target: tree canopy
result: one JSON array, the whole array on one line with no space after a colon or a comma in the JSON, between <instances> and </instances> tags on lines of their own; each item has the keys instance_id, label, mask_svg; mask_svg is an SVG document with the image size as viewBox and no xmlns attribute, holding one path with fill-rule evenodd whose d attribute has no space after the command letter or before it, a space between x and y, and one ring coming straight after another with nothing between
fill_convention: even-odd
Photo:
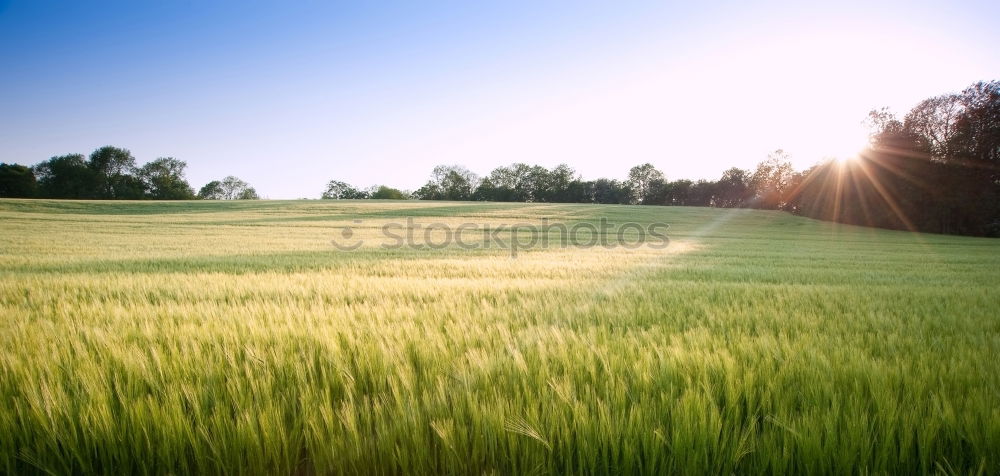
<instances>
[{"instance_id":1,"label":"tree canopy","mask_svg":"<svg viewBox=\"0 0 1000 476\"><path fill-rule=\"evenodd\" d=\"M209 200L253 200L260 199L255 189L246 182L234 176L228 176L220 181L212 181L202 187L198 194L198 198Z\"/></svg>"},{"instance_id":2,"label":"tree canopy","mask_svg":"<svg viewBox=\"0 0 1000 476\"><path fill-rule=\"evenodd\" d=\"M179 200L195 198L193 190L184 177L185 162L169 157L157 159L144 165L139 169L138 174L149 198L160 200Z\"/></svg>"},{"instance_id":3,"label":"tree canopy","mask_svg":"<svg viewBox=\"0 0 1000 476\"><path fill-rule=\"evenodd\" d=\"M35 196L37 192L37 181L35 175L29 167L17 164L12 164L0 163L0 197L17 198L30 198Z\"/></svg>"},{"instance_id":4,"label":"tree canopy","mask_svg":"<svg viewBox=\"0 0 1000 476\"><path fill-rule=\"evenodd\" d=\"M104 146L93 151L89 157L76 153L52 157L31 167L15 164L0 164L0 197L74 199L124 199L185 200L199 198L230 199L259 199L257 192L245 182L231 176L221 181L214 181L205 185L197 196L185 177L187 163L172 157L161 157L139 166L131 152L127 149L111 146Z\"/></svg>"}]
</instances>

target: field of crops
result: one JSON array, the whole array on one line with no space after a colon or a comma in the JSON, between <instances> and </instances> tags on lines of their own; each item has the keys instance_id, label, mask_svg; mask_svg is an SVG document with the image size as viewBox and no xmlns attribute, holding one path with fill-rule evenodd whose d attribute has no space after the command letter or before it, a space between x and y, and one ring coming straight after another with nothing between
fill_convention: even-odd
<instances>
[{"instance_id":1,"label":"field of crops","mask_svg":"<svg viewBox=\"0 0 1000 476\"><path fill-rule=\"evenodd\" d=\"M400 474L927 473L1000 473L1000 240L913 234L823 223L778 212L674 207L350 201L140 202L0 201L0 473ZM380 246L383 225L405 222L407 216L419 224L499 224L551 222L668 223L669 247L578 246L556 242L511 254L503 247L468 249L458 246L386 249ZM355 251L340 251L330 240L359 242Z\"/></svg>"}]
</instances>

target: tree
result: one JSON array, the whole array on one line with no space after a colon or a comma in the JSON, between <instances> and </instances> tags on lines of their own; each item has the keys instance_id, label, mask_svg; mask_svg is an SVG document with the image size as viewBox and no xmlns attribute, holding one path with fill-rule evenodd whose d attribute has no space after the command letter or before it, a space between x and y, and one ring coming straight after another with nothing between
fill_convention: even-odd
<instances>
[{"instance_id":1,"label":"tree","mask_svg":"<svg viewBox=\"0 0 1000 476\"><path fill-rule=\"evenodd\" d=\"M963 106L963 113L956 119L953 133L950 138L949 150L955 153L949 160L962 162L974 168L984 170L993 182L1000 184L1000 81L978 82L965 89L960 95L960 100Z\"/></svg>"},{"instance_id":2,"label":"tree","mask_svg":"<svg viewBox=\"0 0 1000 476\"><path fill-rule=\"evenodd\" d=\"M479 181L476 175L464 167L460 166L439 166L434 169L435 179L440 185L446 200L467 200L471 199L472 194Z\"/></svg>"},{"instance_id":3,"label":"tree","mask_svg":"<svg viewBox=\"0 0 1000 476\"><path fill-rule=\"evenodd\" d=\"M321 196L322 199L334 199L338 200L353 199L365 199L370 197L367 191L360 190L353 186L344 182L333 180L331 180L327 185L326 191Z\"/></svg>"},{"instance_id":4,"label":"tree","mask_svg":"<svg viewBox=\"0 0 1000 476\"><path fill-rule=\"evenodd\" d=\"M415 191L413 193L414 198L420 200L444 200L445 195L439 184L430 181Z\"/></svg>"},{"instance_id":5,"label":"tree","mask_svg":"<svg viewBox=\"0 0 1000 476\"><path fill-rule=\"evenodd\" d=\"M631 191L627 184L613 179L600 178L593 182L594 203L606 204L626 204L631 203Z\"/></svg>"},{"instance_id":6,"label":"tree","mask_svg":"<svg viewBox=\"0 0 1000 476\"><path fill-rule=\"evenodd\" d=\"M195 198L193 190L184 177L185 162L169 157L159 158L144 165L139 169L138 174L144 186L148 198L159 200L185 200Z\"/></svg>"},{"instance_id":7,"label":"tree","mask_svg":"<svg viewBox=\"0 0 1000 476\"><path fill-rule=\"evenodd\" d=\"M937 224L940 232L1000 236L1000 81L977 82L956 95L959 112L954 119L947 141L943 148L945 155L934 158L944 164L930 180L935 188L947 188L950 192L942 197Z\"/></svg>"},{"instance_id":8,"label":"tree","mask_svg":"<svg viewBox=\"0 0 1000 476\"><path fill-rule=\"evenodd\" d=\"M734 167L725 171L720 179L717 183L716 190L718 206L731 208L742 207L752 198L751 193L751 176L748 171Z\"/></svg>"},{"instance_id":9,"label":"tree","mask_svg":"<svg viewBox=\"0 0 1000 476\"><path fill-rule=\"evenodd\" d=\"M801 176L801 183L790 197L796 212L816 218L852 224L911 230L926 230L940 213L937 209L943 202L940 193L950 187L930 186L932 178L941 176L945 171L943 163L931 161L931 144L927 139L911 130L885 110L870 113L871 122L875 127L869 148L862 152L857 159L849 162L830 161L813 168Z\"/></svg>"},{"instance_id":10,"label":"tree","mask_svg":"<svg viewBox=\"0 0 1000 476\"><path fill-rule=\"evenodd\" d=\"M220 200L224 199L222 188L222 181L211 181L202 187L197 194L197 198L207 200Z\"/></svg>"},{"instance_id":11,"label":"tree","mask_svg":"<svg viewBox=\"0 0 1000 476\"><path fill-rule=\"evenodd\" d=\"M480 196L475 193L480 180L477 176L464 167L457 165L438 165L431 174L431 179L413 193L414 198L421 200L471 200Z\"/></svg>"},{"instance_id":12,"label":"tree","mask_svg":"<svg viewBox=\"0 0 1000 476\"><path fill-rule=\"evenodd\" d=\"M923 100L906 115L903 124L903 128L925 138L929 143L932 157L939 160L946 160L953 155L949 149L954 143L954 136L957 131L957 123L964 111L964 105L960 94L947 94Z\"/></svg>"},{"instance_id":13,"label":"tree","mask_svg":"<svg viewBox=\"0 0 1000 476\"><path fill-rule=\"evenodd\" d=\"M714 182L703 180L699 180L692 184L685 205L692 206L698 206L707 207L715 205L714 197L715 195L716 183Z\"/></svg>"},{"instance_id":14,"label":"tree","mask_svg":"<svg viewBox=\"0 0 1000 476\"><path fill-rule=\"evenodd\" d=\"M383 185L376 188L370 195L370 199L404 200L406 198L405 194L400 190Z\"/></svg>"},{"instance_id":15,"label":"tree","mask_svg":"<svg viewBox=\"0 0 1000 476\"><path fill-rule=\"evenodd\" d=\"M248 183L234 176L228 176L221 181L212 181L202 187L198 194L198 198L212 200L255 200L260 198L254 188L250 187Z\"/></svg>"},{"instance_id":16,"label":"tree","mask_svg":"<svg viewBox=\"0 0 1000 476\"><path fill-rule=\"evenodd\" d=\"M473 193L471 199L478 201L497 201L498 190L490 176L488 176L481 179L479 185ZM419 190L413 194L418 195Z\"/></svg>"},{"instance_id":17,"label":"tree","mask_svg":"<svg viewBox=\"0 0 1000 476\"><path fill-rule=\"evenodd\" d=\"M492 191L492 196L483 199L506 202L525 202L532 201L537 194L535 188L538 175L537 171L533 173L533 167L522 163L516 163L506 167L498 167L491 172L489 176L483 179L483 185Z\"/></svg>"},{"instance_id":18,"label":"tree","mask_svg":"<svg viewBox=\"0 0 1000 476\"><path fill-rule=\"evenodd\" d=\"M37 178L40 197L47 198L70 199L81 199L98 198L96 192L97 183L96 174L88 165L86 158L81 154L69 154L53 157L36 165L33 169Z\"/></svg>"},{"instance_id":19,"label":"tree","mask_svg":"<svg viewBox=\"0 0 1000 476\"><path fill-rule=\"evenodd\" d=\"M464 167L456 165L451 166L439 165L434 168L431 179L423 186L414 193L415 197L425 200L471 200L479 181L477 176Z\"/></svg>"},{"instance_id":20,"label":"tree","mask_svg":"<svg viewBox=\"0 0 1000 476\"><path fill-rule=\"evenodd\" d=\"M135 175L135 159L129 150L110 146L104 146L94 151L90 156L88 166L95 173L96 186L96 198L113 199L142 199L143 191L142 181Z\"/></svg>"},{"instance_id":21,"label":"tree","mask_svg":"<svg viewBox=\"0 0 1000 476\"><path fill-rule=\"evenodd\" d=\"M247 186L247 187L240 189L236 195L235 200L259 200L260 198L258 194L254 188Z\"/></svg>"},{"instance_id":22,"label":"tree","mask_svg":"<svg viewBox=\"0 0 1000 476\"><path fill-rule=\"evenodd\" d=\"M559 164L546 174L547 175L545 195L546 201L557 203L569 203L577 201L577 197L574 196L574 183L579 183L579 178L574 169L566 164Z\"/></svg>"},{"instance_id":23,"label":"tree","mask_svg":"<svg viewBox=\"0 0 1000 476\"><path fill-rule=\"evenodd\" d=\"M0 163L0 198L27 198L34 197L37 192L37 183L35 175L31 168L17 164L10 164Z\"/></svg>"},{"instance_id":24,"label":"tree","mask_svg":"<svg viewBox=\"0 0 1000 476\"><path fill-rule=\"evenodd\" d=\"M647 163L630 168L627 184L632 196L631 203L644 203L649 194L650 184L654 181L664 181L664 175L650 163Z\"/></svg>"},{"instance_id":25,"label":"tree","mask_svg":"<svg viewBox=\"0 0 1000 476\"><path fill-rule=\"evenodd\" d=\"M584 181L578 178L574 178L568 185L566 193L566 203L594 203L594 182L590 181Z\"/></svg>"},{"instance_id":26,"label":"tree","mask_svg":"<svg viewBox=\"0 0 1000 476\"><path fill-rule=\"evenodd\" d=\"M523 176L522 185L527 196L527 201L534 202L549 202L553 201L555 191L550 171L544 167L536 165L523 169Z\"/></svg>"},{"instance_id":27,"label":"tree","mask_svg":"<svg viewBox=\"0 0 1000 476\"><path fill-rule=\"evenodd\" d=\"M533 166L522 163L515 163L508 166L496 168L486 177L481 180L473 196L475 200L487 200L509 202L552 202L556 203L585 202L590 200L586 185L578 177L575 171L566 164L561 164L550 170L538 165Z\"/></svg>"},{"instance_id":28,"label":"tree","mask_svg":"<svg viewBox=\"0 0 1000 476\"><path fill-rule=\"evenodd\" d=\"M767 160L760 162L750 180L754 195L753 204L755 208L772 209L781 209L786 201L786 194L791 191L789 187L794 170L790 162L790 156L784 151L780 149L770 153Z\"/></svg>"},{"instance_id":29,"label":"tree","mask_svg":"<svg viewBox=\"0 0 1000 476\"><path fill-rule=\"evenodd\" d=\"M659 201L665 205L671 205L684 206L691 205L691 191L694 184L691 180L682 179L664 184L662 188L662 196Z\"/></svg>"},{"instance_id":30,"label":"tree","mask_svg":"<svg viewBox=\"0 0 1000 476\"><path fill-rule=\"evenodd\" d=\"M248 200L254 200L259 199L257 192L246 182L234 176L227 176L222 182L222 188L225 199Z\"/></svg>"},{"instance_id":31,"label":"tree","mask_svg":"<svg viewBox=\"0 0 1000 476\"><path fill-rule=\"evenodd\" d=\"M647 187L644 198L641 202L644 205L666 205L665 195L666 195L669 184L664 178L657 178L650 181Z\"/></svg>"}]
</instances>

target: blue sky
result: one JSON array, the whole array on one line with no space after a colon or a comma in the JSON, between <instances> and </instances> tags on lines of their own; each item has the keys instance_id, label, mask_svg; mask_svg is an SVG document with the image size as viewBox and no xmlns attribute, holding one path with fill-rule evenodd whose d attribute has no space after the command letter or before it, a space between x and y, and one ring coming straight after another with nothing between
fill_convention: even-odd
<instances>
[{"instance_id":1,"label":"blue sky","mask_svg":"<svg viewBox=\"0 0 1000 476\"><path fill-rule=\"evenodd\" d=\"M923 98L960 89L977 80L1000 79L999 3L993 2L842 2L808 5L778 2L433 2L265 2L261 1L67 2L0 0L0 161L33 164L59 154L90 151L107 143L131 149L140 163L167 155L187 161L189 179L195 187L227 175L239 175L269 198L318 197L327 181L335 178L360 186L387 184L414 190L437 164L463 164L479 174L516 161L552 166L565 161L586 177L624 177L632 165L650 161L672 178L715 178L729 166L751 167L777 147L789 151L800 169L827 157L851 154L864 144L863 120L868 110L886 105L901 113Z\"/></svg>"}]
</instances>

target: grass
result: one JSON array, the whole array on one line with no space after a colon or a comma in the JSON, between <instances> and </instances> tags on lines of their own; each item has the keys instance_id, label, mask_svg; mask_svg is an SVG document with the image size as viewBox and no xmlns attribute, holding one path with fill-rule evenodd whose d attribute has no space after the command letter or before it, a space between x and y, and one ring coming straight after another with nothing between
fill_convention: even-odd
<instances>
[{"instance_id":1,"label":"grass","mask_svg":"<svg viewBox=\"0 0 1000 476\"><path fill-rule=\"evenodd\" d=\"M830 224L774 212L673 207L397 202L262 201L237 203L75 202L2 200L0 206L0 469L5 473L336 474L999 473L1000 452L1000 240L914 234ZM410 216L423 223L596 222L667 222L672 243L667 249L553 247L522 252L514 260L502 249L385 250L376 245L381 225ZM330 244L347 226L366 244L354 252L337 251Z\"/></svg>"}]
</instances>

